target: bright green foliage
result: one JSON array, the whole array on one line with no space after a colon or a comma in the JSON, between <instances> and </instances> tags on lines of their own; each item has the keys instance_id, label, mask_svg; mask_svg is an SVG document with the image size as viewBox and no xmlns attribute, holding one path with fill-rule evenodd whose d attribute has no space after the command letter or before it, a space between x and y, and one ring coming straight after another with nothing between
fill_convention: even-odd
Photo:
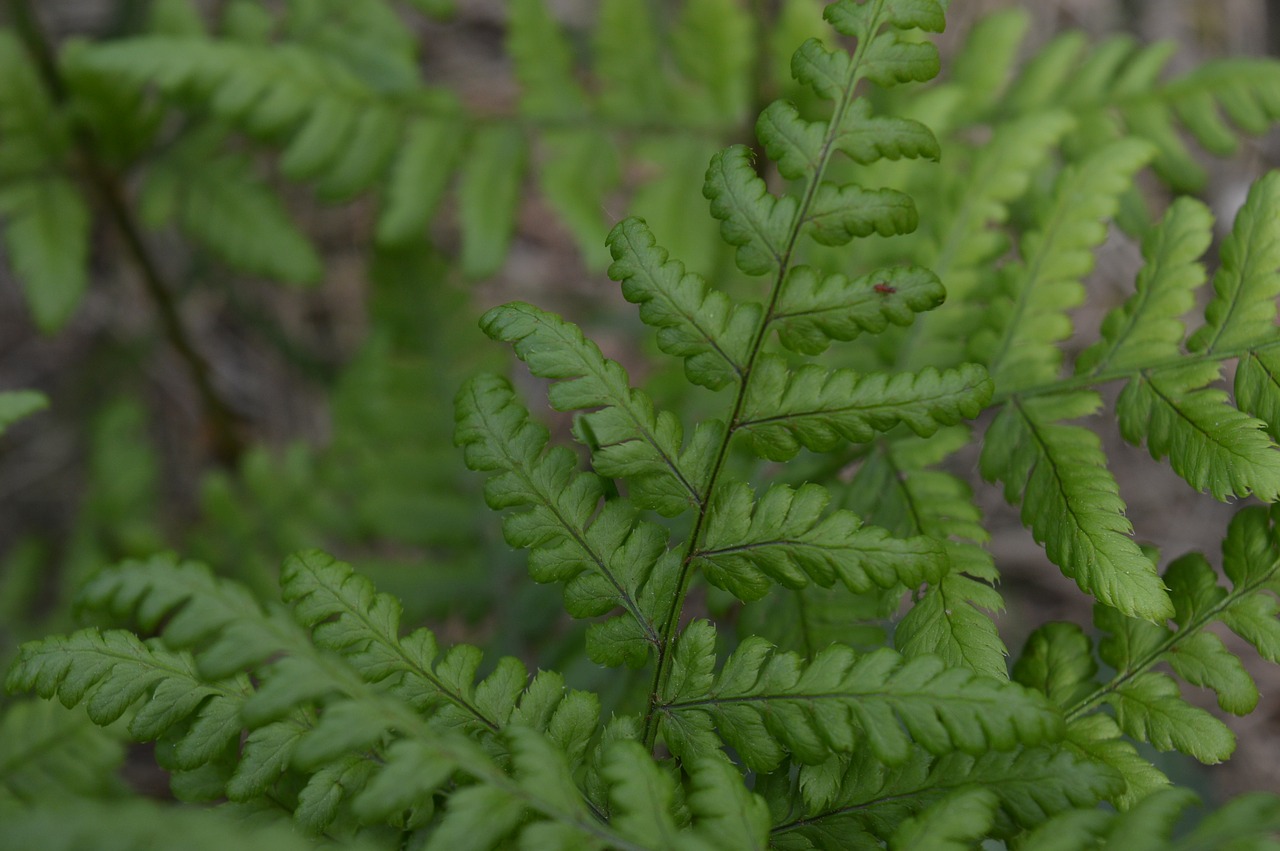
<instances>
[{"instance_id":1,"label":"bright green foliage","mask_svg":"<svg viewBox=\"0 0 1280 851\"><path fill-rule=\"evenodd\" d=\"M1280 661L1280 509L1251 505L1237 512L1223 541L1222 574L1196 552L1165 562L1140 545L1094 423L1109 382L1123 382L1113 414L1122 435L1219 500L1280 498L1280 375L1275 308L1280 292L1280 177L1262 177L1237 217L1202 301L1214 220L1199 200L1161 198L1146 170L1178 189L1199 181L1178 127L1215 153L1278 119L1275 62L1226 62L1162 83L1168 49L1063 36L1019 63L1028 16L1008 11L978 23L944 82L930 37L946 25L942 0L796 1L685 0L674 5L603 0L582 32L563 27L544 0L512 0L505 43L519 91L506 115L426 83L405 9L387 0L228 4L212 27L184 0L153 3L149 33L64 50L53 93L9 36L0 36L0 63L16 83L0 94L0 216L38 321L55 327L79 299L89 223L75 167L136 187L139 221L175 228L227 267L284 282L317 281L324 264L272 187L276 172L334 204L373 195L370 340L340 376L328 449L255 450L204 486L202 526L182 542L247 583L163 554L172 538L128 509L161 503L160 461L144 448L141 408L123 403L100 417L85 522L117 550L145 556L93 571L78 593L82 629L23 643L5 685L65 704L13 703L0 719L0 846L84 848L89 823L125 848L157 843L158 831L189 831L222 847L828 849L1273 847L1280 815L1274 796L1244 796L1173 837L1190 799L1137 745L1213 763L1229 758L1236 737L1217 715L1255 712L1261 691L1210 623L1232 630L1270 661ZM548 210L635 308L660 360L521 300L496 306L479 321L540 383L474 370L446 281L498 275L525 219ZM965 474L975 460L982 477L999 484L1046 557L1095 602L1093 624L1041 623L1009 667L997 617L1006 606L983 518ZM1145 260L1131 294L1094 328L1079 327L1098 250L1132 234ZM152 742L178 806L115 806L121 738ZM453 440L502 522L502 540L486 531L444 456L439 411L454 394ZM0 393L0 429L46 404L38 393ZM534 387L565 417L546 427L531 412ZM1217 711L1184 700L1179 681L1214 692ZM70 252L52 258L49 223L63 218ZM530 583L559 586L564 612ZM418 10L443 16L451 3L417 0ZM33 184L58 203L27 207ZM323 539L362 570L311 547Z\"/></svg>"}]
</instances>

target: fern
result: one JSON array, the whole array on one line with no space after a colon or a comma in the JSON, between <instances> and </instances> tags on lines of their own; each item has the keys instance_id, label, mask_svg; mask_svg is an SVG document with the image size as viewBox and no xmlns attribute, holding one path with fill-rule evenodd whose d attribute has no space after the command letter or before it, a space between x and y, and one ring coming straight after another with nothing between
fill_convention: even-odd
<instances>
[{"instance_id":1,"label":"fern","mask_svg":"<svg viewBox=\"0 0 1280 851\"><path fill-rule=\"evenodd\" d=\"M170 221L231 267L289 282L318 278L320 258L270 189L271 166L332 202L377 194L374 339L343 375L329 451L254 452L206 487L210 520L189 542L248 583L163 553L98 569L76 596L81 629L23 643L5 685L64 704L14 703L0 718L0 845L85 846L90 825L130 847L189 830L221 845L383 848L912 848L1269 847L1280 828L1274 795L1242 796L1175 838L1172 827L1192 802L1138 745L1221 763L1236 746L1230 727L1182 696L1180 682L1211 690L1222 713L1248 715L1261 702L1258 686L1212 625L1232 630L1269 661L1280 661L1280 508L1249 504L1235 513L1222 544L1222 574L1197 552L1167 561L1138 543L1102 441L1091 427L1111 382L1125 382L1113 406L1120 433L1215 499L1276 500L1280 362L1274 362L1280 199L1274 174L1258 180L1223 246L1203 318L1189 334L1214 223L1203 203L1180 197L1153 223L1134 188L1148 167L1175 188L1194 184L1174 119L1214 153L1235 145L1216 108L1251 133L1278 117L1270 94L1226 64L1163 84L1164 49L1057 39L1017 68L1025 16L1006 12L977 27L948 81L933 85L946 4L937 0L838 0L810 19L808 0L783 3L773 31L732 0L690 0L662 27L645 4L605 0L588 37L566 32L539 0L513 1L506 44L522 92L514 115L484 116L421 79L413 40L391 4L322 2L275 11L248 1L228 4L214 37L185 3L157 3L150 34L68 50L53 66L61 95L0 38L0 59L19 81L0 106L29 135L36 114L61 141L38 149L40 178L72 184L67 145L99 155L84 134L114 128L119 147L98 165L141 170L140 214L154 226ZM365 572L306 544L318 536L357 556L402 548L455 567L421 579L434 595L465 571L489 599L506 597L510 555L485 543L436 450L436 410L457 352L444 298L414 288L448 276L422 242L437 209L457 210L460 274L486 277L502 267L530 172L549 206L633 305L666 361L652 369L557 314L519 300L488 309L479 329L514 352L564 419L539 425L522 381L481 371L455 392L453 440L535 583L557 586L571 624L501 606L480 627L455 617L435 630L418 624L428 607L380 590ZM1094 601L1093 631L1072 623L1039 624L1010 667L996 617L1006 605L977 500L961 473L976 458L1054 564ZM98 518L143 552L164 546L153 525L133 533L119 504L159 502L151 453L136 454L140 418L123 408L101 428L99 465L116 490ZM1114 224L1141 236L1144 264L1129 298L1106 315L1091 346L1073 347L1089 273ZM115 804L120 738L152 743L177 805ZM0 394L0 428L44 406L39 393ZM709 250L684 212L699 188L720 246ZM115 118L78 109L97 86L128 104ZM600 209L624 185L630 213L608 230ZM29 277L47 273L47 248L23 240ZM773 81L782 34L806 38ZM635 181L631 156L654 156L660 175ZM779 92L743 144L743 114ZM263 550L300 549L276 571L262 568ZM514 629L548 633L508 654ZM440 593L435 612L461 605L460 595ZM26 214L5 207L11 239ZM208 217L197 196L234 215ZM1232 394L1217 383L1234 366Z\"/></svg>"}]
</instances>

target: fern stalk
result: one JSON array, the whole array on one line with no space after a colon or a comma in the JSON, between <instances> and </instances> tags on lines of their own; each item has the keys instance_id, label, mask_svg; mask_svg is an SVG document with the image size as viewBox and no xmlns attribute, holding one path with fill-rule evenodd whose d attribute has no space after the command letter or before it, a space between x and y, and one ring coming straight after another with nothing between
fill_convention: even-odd
<instances>
[{"instance_id":1,"label":"fern stalk","mask_svg":"<svg viewBox=\"0 0 1280 851\"><path fill-rule=\"evenodd\" d=\"M652 751L656 742L660 714L671 673L676 633L693 573L692 565L698 551L709 514L710 497L714 492L733 438L740 426L743 408L748 396L755 365L761 352L790 268L793 253L807 215L812 206L826 169L836 149L835 144L859 79L865 53L871 39L859 40L852 54L847 77L826 129L817 162L808 179L788 232L782 254L776 257L777 267L764 313L751 341L726 429L717 449L702 496L698 500L697 512L677 577L675 597L660 630L655 669L645 712L642 741ZM878 29L884 7L884 0L874 0L875 14L867 32L874 33Z\"/></svg>"},{"instance_id":2,"label":"fern stalk","mask_svg":"<svg viewBox=\"0 0 1280 851\"><path fill-rule=\"evenodd\" d=\"M215 387L209 362L198 350L184 324L172 293L173 288L165 279L146 244L139 226L116 177L99 156L97 146L82 123L72 116L71 133L85 178L118 231L140 274L144 288L154 305L166 337L186 366L205 413L215 459L224 466L234 469L247 448L238 432L238 425L242 420ZM33 59L55 103L64 104L69 96L52 49L29 0L10 0L9 9L15 28Z\"/></svg>"}]
</instances>

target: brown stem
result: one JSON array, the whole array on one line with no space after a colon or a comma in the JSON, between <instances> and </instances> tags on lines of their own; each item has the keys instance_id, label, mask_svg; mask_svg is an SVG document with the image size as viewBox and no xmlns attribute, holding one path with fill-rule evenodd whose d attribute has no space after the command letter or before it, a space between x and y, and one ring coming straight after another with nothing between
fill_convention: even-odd
<instances>
[{"instance_id":1,"label":"brown stem","mask_svg":"<svg viewBox=\"0 0 1280 851\"><path fill-rule=\"evenodd\" d=\"M165 335L187 367L202 404L215 458L222 465L233 467L244 453L245 446L236 428L241 419L215 389L209 363L196 349L183 323L171 290L147 246L117 178L99 157L90 130L78 121L74 121L71 130L86 181L118 231L141 276L144 287L156 309ZM68 92L49 42L28 0L9 0L9 9L13 24L36 65L53 99L60 104L68 100Z\"/></svg>"}]
</instances>

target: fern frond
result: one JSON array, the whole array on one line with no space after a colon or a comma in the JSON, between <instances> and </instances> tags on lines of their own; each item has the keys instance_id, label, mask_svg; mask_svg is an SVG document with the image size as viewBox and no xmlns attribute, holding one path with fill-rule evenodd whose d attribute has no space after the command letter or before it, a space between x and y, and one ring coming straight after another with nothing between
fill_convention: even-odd
<instances>
[{"instance_id":1,"label":"fern frond","mask_svg":"<svg viewBox=\"0 0 1280 851\"><path fill-rule=\"evenodd\" d=\"M1000 278L1001 296L990 312L990 335L974 340L974 351L989 367L999 392L1012 393L1023 387L1056 379L1063 359L1057 344L1071 334L1071 323L1065 312L1081 303L1085 294L1081 280L1093 268L1093 252L1106 238L1105 220L1117 213L1120 194L1129 186L1134 175L1153 155L1149 146L1137 140L1125 140L1103 148L1078 165L1068 167L1058 178L1052 201L1038 221L1039 229L1024 236L1020 248L1023 261L1002 268Z\"/></svg>"},{"instance_id":2,"label":"fern frond","mask_svg":"<svg viewBox=\"0 0 1280 851\"><path fill-rule=\"evenodd\" d=\"M998 679L1007 679L1006 649L991 618L978 609L996 612L1003 610L1003 599L992 585L998 577L991 555L981 546L989 539L978 508L973 504L971 487L949 473L928 469L968 440L968 429L960 428L934 435L927 443L910 437L881 442L861 466L846 490L845 506L898 535L924 534L943 542L951 569L922 594L894 629L894 646L907 657L936 654L952 665L959 665Z\"/></svg>"},{"instance_id":3,"label":"fern frond","mask_svg":"<svg viewBox=\"0 0 1280 851\"><path fill-rule=\"evenodd\" d=\"M33 691L45 698L57 697L67 707L83 704L92 722L101 726L111 725L137 704L137 708L128 721L128 734L139 741L154 740L182 721L197 716L177 748L178 763L187 768L206 763L229 745L239 733L238 714L251 689L246 676L207 680L200 675L190 654L170 652L154 642L145 643L128 631L85 629L67 636L55 636L24 645L6 677L6 688L12 691Z\"/></svg>"},{"instance_id":4,"label":"fern frond","mask_svg":"<svg viewBox=\"0 0 1280 851\"><path fill-rule=\"evenodd\" d=\"M778 355L767 354L760 357L738 419L738 429L749 435L755 452L772 460L788 460L802 448L825 453L844 442L863 443L903 422L918 435L929 436L939 428L976 415L990 398L992 387L984 369L972 364L940 372L929 367L918 373L862 375L850 369L828 370L816 365L805 365L791 371Z\"/></svg>"},{"instance_id":5,"label":"fern frond","mask_svg":"<svg viewBox=\"0 0 1280 851\"><path fill-rule=\"evenodd\" d=\"M140 798L122 802L77 801L15 811L0 819L0 845L16 848L44 847L52 849L125 848L170 847L178 836L183 847L198 851L217 851L231 847L246 851L313 851L314 841L297 834L295 829L270 816L251 822L241 821L226 813L178 806L165 806ZM374 851L380 845L361 839L351 839L349 847L354 851Z\"/></svg>"},{"instance_id":6,"label":"fern frond","mask_svg":"<svg viewBox=\"0 0 1280 851\"><path fill-rule=\"evenodd\" d=\"M1136 280L1136 293L1121 306L1108 313L1101 326L1101 339L1081 354L1075 365L1076 374L1097 374L1109 370L1126 370L1174 359L1179 356L1185 331L1181 318L1194 306L1194 291L1205 281L1205 270L1198 260L1211 243L1213 219L1207 207L1194 199L1180 198L1171 205L1159 226L1152 231L1143 242L1144 267Z\"/></svg>"},{"instance_id":7,"label":"fern frond","mask_svg":"<svg viewBox=\"0 0 1280 851\"><path fill-rule=\"evenodd\" d=\"M119 736L90 722L82 711L69 711L52 701L25 700L7 704L0 716L0 812L19 802L62 800L80 797L107 797L124 790L115 775L124 760L124 748Z\"/></svg>"},{"instance_id":8,"label":"fern frond","mask_svg":"<svg viewBox=\"0 0 1280 851\"><path fill-rule=\"evenodd\" d=\"M1214 295L1206 309L1204 326L1193 333L1187 343L1191 351L1209 354L1233 352L1275 339L1276 299L1280 294L1280 240L1273 223L1280 212L1280 172L1271 172L1253 184L1245 204L1237 214L1231 233L1222 245L1220 267L1213 280Z\"/></svg>"},{"instance_id":9,"label":"fern frond","mask_svg":"<svg viewBox=\"0 0 1280 851\"><path fill-rule=\"evenodd\" d=\"M676 260L669 260L667 252L659 246L643 219L629 218L619 223L609 234L608 245L615 261L609 268L610 277L622 284L622 291L627 300L640 306L640 318L647 324L658 329L658 345L663 351L685 359L685 371L690 381L715 390L741 379L749 359L749 348L761 320L762 307L754 302L732 304L727 295L711 287L697 274L685 271L684 265Z\"/></svg>"},{"instance_id":10,"label":"fern frond","mask_svg":"<svg viewBox=\"0 0 1280 851\"><path fill-rule=\"evenodd\" d=\"M1045 548L1048 558L1085 591L1104 603L1130 615L1159 622L1174 613L1153 566L1129 536L1132 527L1124 516L1124 505L1100 447L1100 439L1090 430L1057 422L1092 414L1099 404L1096 394L1089 392L1008 402L986 432L981 460L982 475L990 481L1002 480L1010 503L1022 500L1022 521Z\"/></svg>"},{"instance_id":11,"label":"fern frond","mask_svg":"<svg viewBox=\"0 0 1280 851\"><path fill-rule=\"evenodd\" d=\"M856 594L876 588L913 587L938 580L948 567L942 546L930 537L892 538L885 529L864 525L854 513L846 511L824 512L831 495L821 485L807 484L796 490L784 485L773 486L756 502L752 489L744 483L732 483L717 490L707 513L706 530L701 547L690 555L709 581L745 599L758 599L776 582L790 588L803 588L811 582L828 587L838 580Z\"/></svg>"},{"instance_id":12,"label":"fern frond","mask_svg":"<svg viewBox=\"0 0 1280 851\"><path fill-rule=\"evenodd\" d=\"M631 388L625 369L617 362L604 358L595 344L587 340L576 326L528 304L514 303L490 310L481 320L482 327L491 338L512 343L517 356L526 362L534 375L558 380L547 393L552 407L565 411L593 408L603 409L583 417L599 448L592 453L596 469L604 476L630 479L637 492L633 497L637 503L671 517L705 501L705 484L713 457L711 452L723 429L715 423L706 423L696 431L687 447L683 447L683 428L673 413L656 411L651 399L642 391Z\"/></svg>"},{"instance_id":13,"label":"fern frond","mask_svg":"<svg viewBox=\"0 0 1280 851\"><path fill-rule=\"evenodd\" d=\"M884 331L890 325L909 326L916 314L934 309L943 302L946 292L938 278L929 270L912 266L896 267L874 271L852 280L839 273L823 276L810 266L796 266L790 271L770 320L777 329L780 342L790 350L807 355L821 354L834 341L851 341L864 332L875 334Z\"/></svg>"},{"instance_id":14,"label":"fern frond","mask_svg":"<svg viewBox=\"0 0 1280 851\"><path fill-rule=\"evenodd\" d=\"M1268 502L1280 496L1280 452L1265 432L1264 423L1233 407L1224 391L1206 386L1219 377L1219 364L1210 362L1159 370L1146 370L1127 384L1115 405L1121 432L1129 442L1140 445L1144 440L1153 459L1168 456L1173 469L1197 491L1207 491L1221 501L1254 493Z\"/></svg>"},{"instance_id":15,"label":"fern frond","mask_svg":"<svg viewBox=\"0 0 1280 851\"><path fill-rule=\"evenodd\" d=\"M997 800L989 836L1007 838L1042 824L1063 810L1092 807L1119 787L1119 778L1112 770L1066 751L1040 746L1004 752L989 752L978 757L956 752L935 756L918 748L900 765L887 765L864 751L855 754L825 788L822 799L806 798L806 809L785 814L773 827L775 847L820 848L823 836L856 837L864 841L887 840L897 824L949 795L969 789L989 790ZM811 766L800 767L801 784Z\"/></svg>"},{"instance_id":16,"label":"fern frond","mask_svg":"<svg viewBox=\"0 0 1280 851\"><path fill-rule=\"evenodd\" d=\"M463 446L469 468L498 474L486 486L486 497L493 508L529 506L531 511L509 517L503 527L512 545L532 548L529 571L537 582L567 581L565 593L567 610L577 617L595 617L620 605L628 615L627 622L594 626L591 655L602 663L642 665L656 637L655 623L659 607L667 604L660 587L665 571L655 570L658 560L672 558L665 550L666 533L651 524L638 523L624 502L612 501L596 516L604 485L597 475L575 471L576 460L571 451L558 447L546 452L547 430L531 422L506 380L484 374L468 382L459 394L457 443Z\"/></svg>"},{"instance_id":17,"label":"fern frond","mask_svg":"<svg viewBox=\"0 0 1280 851\"><path fill-rule=\"evenodd\" d=\"M323 265L314 247L293 222L277 198L253 172L251 161L243 155L218 153L224 141L222 132L191 134L157 156L147 174L139 204L147 225L158 228L172 221L189 236L227 264L245 272L291 283L316 283L323 274Z\"/></svg>"},{"instance_id":18,"label":"fern frond","mask_svg":"<svg viewBox=\"0 0 1280 851\"><path fill-rule=\"evenodd\" d=\"M1151 670L1158 662L1167 662L1178 676L1192 684L1213 689L1221 709L1245 715L1258 703L1258 690L1241 663L1206 626L1217 619L1255 645L1265 658L1277 659L1276 578L1280 570L1274 521L1263 508L1247 508L1234 517L1223 545L1224 569L1233 586L1229 591L1219 586L1215 572L1202 556L1193 553L1171 562L1163 577L1175 608L1174 627L1132 619L1104 606L1095 608L1095 623L1106 635L1098 644L1098 656L1117 673L1111 680L1099 684L1089 639L1075 625L1049 624L1034 632L1013 672L1017 680L1038 689L1067 710L1069 740L1082 751L1120 769L1131 788L1121 800L1128 807L1165 780L1117 740L1121 730L1162 750L1176 749L1209 763L1225 760L1234 748L1234 734L1211 714L1184 702L1172 677ZM1116 722L1089 714L1104 702L1115 707Z\"/></svg>"},{"instance_id":19,"label":"fern frond","mask_svg":"<svg viewBox=\"0 0 1280 851\"><path fill-rule=\"evenodd\" d=\"M1052 740L1061 734L1061 719L1043 700L1021 687L981 677L966 669L948 668L934 656L907 660L886 648L858 658L849 648L836 644L822 651L808 665L793 653L780 653L762 639L748 638L729 657L718 675L714 675L714 631L708 623L698 622L686 629L678 646L672 699L662 706L664 738L676 754L696 754L720 739L735 749L750 768L767 771L776 767L787 753L805 764L825 761L832 751L846 753L863 746L886 762L899 763L908 758L912 741L934 754L957 750L975 754Z\"/></svg>"},{"instance_id":20,"label":"fern frond","mask_svg":"<svg viewBox=\"0 0 1280 851\"><path fill-rule=\"evenodd\" d=\"M1280 799L1266 792L1241 796L1201 820L1193 830L1173 836L1175 824L1182 825L1187 809L1199 800L1191 790L1177 788L1155 792L1126 812L1110 813L1100 810L1067 812L1054 818L1026 836L1022 847L1030 851L1073 851L1100 848L1112 850L1143 848L1188 851L1204 848L1247 848L1270 849L1275 847L1275 835L1280 829Z\"/></svg>"}]
</instances>

